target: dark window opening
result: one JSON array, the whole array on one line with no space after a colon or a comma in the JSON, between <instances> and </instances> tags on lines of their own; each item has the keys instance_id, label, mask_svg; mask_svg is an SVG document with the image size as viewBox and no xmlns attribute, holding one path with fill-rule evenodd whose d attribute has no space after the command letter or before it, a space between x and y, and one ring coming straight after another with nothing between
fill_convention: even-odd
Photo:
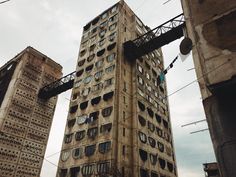
<instances>
[{"instance_id":1,"label":"dark window opening","mask_svg":"<svg viewBox=\"0 0 236 177\"><path fill-rule=\"evenodd\" d=\"M167 121L163 119L162 119L164 127L165 127L167 130L169 126Z\"/></svg>"},{"instance_id":2,"label":"dark window opening","mask_svg":"<svg viewBox=\"0 0 236 177\"><path fill-rule=\"evenodd\" d=\"M122 154L124 157L125 153L125 148L126 148L124 144L122 147Z\"/></svg>"},{"instance_id":3,"label":"dark window opening","mask_svg":"<svg viewBox=\"0 0 236 177\"><path fill-rule=\"evenodd\" d=\"M88 120L87 118L87 123L92 123L96 121L97 120L98 120L99 115L99 111L95 111L95 112L90 113Z\"/></svg>"},{"instance_id":4,"label":"dark window opening","mask_svg":"<svg viewBox=\"0 0 236 177\"><path fill-rule=\"evenodd\" d=\"M95 138L98 134L98 128L96 127L94 128L92 128L88 129L87 134L88 138L95 139Z\"/></svg>"},{"instance_id":5,"label":"dark window opening","mask_svg":"<svg viewBox=\"0 0 236 177\"><path fill-rule=\"evenodd\" d=\"M97 27L96 27L92 29L91 32L93 34L97 32Z\"/></svg>"},{"instance_id":6,"label":"dark window opening","mask_svg":"<svg viewBox=\"0 0 236 177\"><path fill-rule=\"evenodd\" d=\"M141 149L139 149L139 153L141 160L145 162L147 159L148 155L146 151Z\"/></svg>"},{"instance_id":7,"label":"dark window opening","mask_svg":"<svg viewBox=\"0 0 236 177\"><path fill-rule=\"evenodd\" d=\"M95 49L96 45L97 44L94 44L89 47L89 51L91 52ZM95 29L96 29L96 28L95 27ZM94 29L93 28L93 30L94 30ZM93 53L93 55L94 55L94 54ZM93 58L94 58L94 57L93 56ZM89 62L89 61L88 60L88 62Z\"/></svg>"},{"instance_id":8,"label":"dark window opening","mask_svg":"<svg viewBox=\"0 0 236 177\"><path fill-rule=\"evenodd\" d=\"M115 48L116 44L116 42L115 42L111 44L107 47L107 50L110 51Z\"/></svg>"},{"instance_id":9,"label":"dark window opening","mask_svg":"<svg viewBox=\"0 0 236 177\"><path fill-rule=\"evenodd\" d=\"M145 105L139 101L138 100L138 105L140 110L143 111L145 111Z\"/></svg>"},{"instance_id":10,"label":"dark window opening","mask_svg":"<svg viewBox=\"0 0 236 177\"><path fill-rule=\"evenodd\" d=\"M155 127L153 123L152 125L152 123L148 121L148 129L152 132L156 131L155 130Z\"/></svg>"},{"instance_id":11,"label":"dark window opening","mask_svg":"<svg viewBox=\"0 0 236 177\"><path fill-rule=\"evenodd\" d=\"M60 175L58 176L62 177L66 177L67 175L68 169L61 169L60 171Z\"/></svg>"},{"instance_id":12,"label":"dark window opening","mask_svg":"<svg viewBox=\"0 0 236 177\"><path fill-rule=\"evenodd\" d=\"M158 149L161 151L159 152L164 152L164 144L160 143L162 142L157 142L158 146Z\"/></svg>"},{"instance_id":13,"label":"dark window opening","mask_svg":"<svg viewBox=\"0 0 236 177\"><path fill-rule=\"evenodd\" d=\"M113 109L112 105L111 107L108 107L102 110L102 113L103 117L107 117L111 115Z\"/></svg>"},{"instance_id":14,"label":"dark window opening","mask_svg":"<svg viewBox=\"0 0 236 177\"><path fill-rule=\"evenodd\" d=\"M164 93L164 88L160 85L159 84L159 88L162 93Z\"/></svg>"},{"instance_id":15,"label":"dark window opening","mask_svg":"<svg viewBox=\"0 0 236 177\"><path fill-rule=\"evenodd\" d=\"M80 108L81 110L85 110L86 109L88 105L88 101L86 101L80 104Z\"/></svg>"},{"instance_id":16,"label":"dark window opening","mask_svg":"<svg viewBox=\"0 0 236 177\"><path fill-rule=\"evenodd\" d=\"M138 115L139 122L141 126L146 126L146 122L145 118L141 117L143 116Z\"/></svg>"},{"instance_id":17,"label":"dark window opening","mask_svg":"<svg viewBox=\"0 0 236 177\"><path fill-rule=\"evenodd\" d=\"M82 115L78 117L77 120L77 124L81 125L85 123L87 119L87 115Z\"/></svg>"},{"instance_id":18,"label":"dark window opening","mask_svg":"<svg viewBox=\"0 0 236 177\"><path fill-rule=\"evenodd\" d=\"M151 138L153 137L148 137L148 140L151 147L155 148L156 147L156 143L155 139Z\"/></svg>"},{"instance_id":19,"label":"dark window opening","mask_svg":"<svg viewBox=\"0 0 236 177\"><path fill-rule=\"evenodd\" d=\"M72 114L76 112L78 108L78 105L73 105L75 106L70 107L70 113Z\"/></svg>"},{"instance_id":20,"label":"dark window opening","mask_svg":"<svg viewBox=\"0 0 236 177\"><path fill-rule=\"evenodd\" d=\"M169 171L172 172L173 172L173 164L169 162L167 162L167 166Z\"/></svg>"},{"instance_id":21,"label":"dark window opening","mask_svg":"<svg viewBox=\"0 0 236 177\"><path fill-rule=\"evenodd\" d=\"M97 97L92 99L91 102L91 103L93 106L99 104L99 103L101 100L101 96L99 96Z\"/></svg>"},{"instance_id":22,"label":"dark window opening","mask_svg":"<svg viewBox=\"0 0 236 177\"><path fill-rule=\"evenodd\" d=\"M87 177L93 174L95 165L93 164L86 164L88 165L84 165L81 170L82 174L82 175Z\"/></svg>"},{"instance_id":23,"label":"dark window opening","mask_svg":"<svg viewBox=\"0 0 236 177\"><path fill-rule=\"evenodd\" d=\"M151 177L159 177L157 172L152 171L151 173Z\"/></svg>"},{"instance_id":24,"label":"dark window opening","mask_svg":"<svg viewBox=\"0 0 236 177\"><path fill-rule=\"evenodd\" d=\"M112 123L107 124L101 125L100 129L100 133L109 133L111 131L112 127Z\"/></svg>"},{"instance_id":25,"label":"dark window opening","mask_svg":"<svg viewBox=\"0 0 236 177\"><path fill-rule=\"evenodd\" d=\"M77 177L80 171L80 167L72 167L74 168L70 168L70 177Z\"/></svg>"},{"instance_id":26,"label":"dark window opening","mask_svg":"<svg viewBox=\"0 0 236 177\"><path fill-rule=\"evenodd\" d=\"M85 25L83 29L85 30L83 31L86 31L90 28L91 24L90 22L88 25L87 23L86 27Z\"/></svg>"},{"instance_id":27,"label":"dark window opening","mask_svg":"<svg viewBox=\"0 0 236 177\"><path fill-rule=\"evenodd\" d=\"M87 71L85 72L91 72L94 66L93 64L88 66L87 66L85 70Z\"/></svg>"},{"instance_id":28,"label":"dark window opening","mask_svg":"<svg viewBox=\"0 0 236 177\"><path fill-rule=\"evenodd\" d=\"M74 119L68 120L67 124L68 128L72 128L74 125L76 121L75 117Z\"/></svg>"},{"instance_id":29,"label":"dark window opening","mask_svg":"<svg viewBox=\"0 0 236 177\"><path fill-rule=\"evenodd\" d=\"M89 156L88 157L93 155L95 152L96 148L96 144L88 146L85 147L85 156Z\"/></svg>"},{"instance_id":30,"label":"dark window opening","mask_svg":"<svg viewBox=\"0 0 236 177\"><path fill-rule=\"evenodd\" d=\"M78 141L82 140L85 136L85 130L80 131L76 132L75 136L75 140Z\"/></svg>"},{"instance_id":31,"label":"dark window opening","mask_svg":"<svg viewBox=\"0 0 236 177\"><path fill-rule=\"evenodd\" d=\"M139 138L142 143L146 143L147 142L147 138L146 134L145 134L141 132L137 133L139 134Z\"/></svg>"},{"instance_id":32,"label":"dark window opening","mask_svg":"<svg viewBox=\"0 0 236 177\"><path fill-rule=\"evenodd\" d=\"M148 115L152 118L153 118L154 114L153 110L151 108L147 108Z\"/></svg>"},{"instance_id":33,"label":"dark window opening","mask_svg":"<svg viewBox=\"0 0 236 177\"><path fill-rule=\"evenodd\" d=\"M76 72L76 76L79 77L83 74L84 70L83 68L82 70L80 70Z\"/></svg>"},{"instance_id":34,"label":"dark window opening","mask_svg":"<svg viewBox=\"0 0 236 177\"><path fill-rule=\"evenodd\" d=\"M160 158L159 159L159 163L161 168L164 169L165 169L166 163L166 161L164 159Z\"/></svg>"},{"instance_id":35,"label":"dark window opening","mask_svg":"<svg viewBox=\"0 0 236 177\"><path fill-rule=\"evenodd\" d=\"M157 76L157 75L156 71L152 69L153 76Z\"/></svg>"},{"instance_id":36,"label":"dark window opening","mask_svg":"<svg viewBox=\"0 0 236 177\"><path fill-rule=\"evenodd\" d=\"M83 66L85 62L85 59L84 59L80 61L79 60L78 65L79 67Z\"/></svg>"},{"instance_id":37,"label":"dark window opening","mask_svg":"<svg viewBox=\"0 0 236 177\"><path fill-rule=\"evenodd\" d=\"M145 65L149 71L151 69L150 65L145 61Z\"/></svg>"},{"instance_id":38,"label":"dark window opening","mask_svg":"<svg viewBox=\"0 0 236 177\"><path fill-rule=\"evenodd\" d=\"M67 144L68 144L72 142L73 133L71 134L65 135L64 141L66 145Z\"/></svg>"},{"instance_id":39,"label":"dark window opening","mask_svg":"<svg viewBox=\"0 0 236 177\"><path fill-rule=\"evenodd\" d=\"M90 55L87 59L87 62L91 62L95 57L95 54Z\"/></svg>"},{"instance_id":40,"label":"dark window opening","mask_svg":"<svg viewBox=\"0 0 236 177\"><path fill-rule=\"evenodd\" d=\"M104 176L102 175L100 176L102 177L108 176L106 175L105 174L109 173L110 169L110 162L99 162L97 165L97 173L99 174L104 174Z\"/></svg>"},{"instance_id":41,"label":"dark window opening","mask_svg":"<svg viewBox=\"0 0 236 177\"><path fill-rule=\"evenodd\" d=\"M111 146L111 141L107 141L109 142L100 143L99 146L99 152L102 154L104 154L108 152L109 150L110 152Z\"/></svg>"},{"instance_id":42,"label":"dark window opening","mask_svg":"<svg viewBox=\"0 0 236 177\"><path fill-rule=\"evenodd\" d=\"M148 170L146 170L142 168L140 168L140 176L143 177L149 177L149 175Z\"/></svg>"},{"instance_id":43,"label":"dark window opening","mask_svg":"<svg viewBox=\"0 0 236 177\"><path fill-rule=\"evenodd\" d=\"M152 165L156 165L157 161L157 155L151 154L149 154L150 161Z\"/></svg>"},{"instance_id":44,"label":"dark window opening","mask_svg":"<svg viewBox=\"0 0 236 177\"><path fill-rule=\"evenodd\" d=\"M85 55L86 51L85 49L80 52L80 57L83 57Z\"/></svg>"},{"instance_id":45,"label":"dark window opening","mask_svg":"<svg viewBox=\"0 0 236 177\"><path fill-rule=\"evenodd\" d=\"M98 17L97 17L92 21L92 25L96 25L98 22L100 18Z\"/></svg>"},{"instance_id":46,"label":"dark window opening","mask_svg":"<svg viewBox=\"0 0 236 177\"><path fill-rule=\"evenodd\" d=\"M156 121L160 124L162 120L161 115L160 117L157 113L156 115L155 113Z\"/></svg>"},{"instance_id":47,"label":"dark window opening","mask_svg":"<svg viewBox=\"0 0 236 177\"><path fill-rule=\"evenodd\" d=\"M103 49L99 51L98 50L97 55L98 57L102 56L105 52L105 49Z\"/></svg>"},{"instance_id":48,"label":"dark window opening","mask_svg":"<svg viewBox=\"0 0 236 177\"><path fill-rule=\"evenodd\" d=\"M114 93L112 90L111 92L109 92L103 95L103 99L104 101L108 101L109 100L113 97Z\"/></svg>"},{"instance_id":49,"label":"dark window opening","mask_svg":"<svg viewBox=\"0 0 236 177\"><path fill-rule=\"evenodd\" d=\"M156 127L156 131L158 135L158 136L162 138L163 136L163 132L160 128Z\"/></svg>"}]
</instances>

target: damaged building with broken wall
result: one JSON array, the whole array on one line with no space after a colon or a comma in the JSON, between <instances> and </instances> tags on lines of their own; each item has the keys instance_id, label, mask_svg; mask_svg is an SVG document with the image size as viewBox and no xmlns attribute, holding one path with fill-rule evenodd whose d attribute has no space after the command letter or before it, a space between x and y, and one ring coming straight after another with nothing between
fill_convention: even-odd
<instances>
[{"instance_id":1,"label":"damaged building with broken wall","mask_svg":"<svg viewBox=\"0 0 236 177\"><path fill-rule=\"evenodd\" d=\"M122 1L116 4L99 15L86 25L84 27L76 70L76 75L70 101L70 106L58 168L57 177L108 176L139 177L177 177L177 170L173 142L168 104L166 97L167 94L166 83L158 84L156 78L163 70L163 58L161 49L156 50L136 60L132 61L124 57L123 48L123 42L133 39L145 33L149 30L126 4Z\"/></svg>"},{"instance_id":2,"label":"damaged building with broken wall","mask_svg":"<svg viewBox=\"0 0 236 177\"><path fill-rule=\"evenodd\" d=\"M57 99L56 97L46 100L39 99L37 95L40 88L54 81L62 76L62 67L51 59L31 47L28 47L0 68L0 149L0 177L36 177L40 176L40 173L46 148Z\"/></svg>"},{"instance_id":3,"label":"damaged building with broken wall","mask_svg":"<svg viewBox=\"0 0 236 177\"><path fill-rule=\"evenodd\" d=\"M194 46L193 51L194 62L199 84L201 91L203 102L210 133L219 167L222 177L232 177L236 176L236 128L236 118L235 120L236 110L235 106L236 104L236 43L236 0L182 0L182 5L186 21L188 35L193 41Z\"/></svg>"}]
</instances>

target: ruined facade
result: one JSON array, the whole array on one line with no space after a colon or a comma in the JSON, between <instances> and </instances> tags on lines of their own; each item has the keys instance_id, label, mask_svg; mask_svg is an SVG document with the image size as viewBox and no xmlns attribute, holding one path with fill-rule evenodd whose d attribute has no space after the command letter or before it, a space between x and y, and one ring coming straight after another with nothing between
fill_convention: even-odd
<instances>
[{"instance_id":1,"label":"ruined facade","mask_svg":"<svg viewBox=\"0 0 236 177\"><path fill-rule=\"evenodd\" d=\"M61 74L62 67L46 56L31 47L28 47L0 68L0 149L0 176L3 177L36 177L40 176L41 169L48 139L53 116L57 99L56 97L46 100L40 100L37 96L39 89L43 86L61 77L62 73Z\"/></svg>"},{"instance_id":2,"label":"ruined facade","mask_svg":"<svg viewBox=\"0 0 236 177\"><path fill-rule=\"evenodd\" d=\"M130 61L124 57L123 50L123 43L147 32L148 29L124 2L121 1L108 9L87 24L84 28L79 54L76 71L77 71L71 98L69 112L59 164L57 176L61 177L104 176L143 177L173 177L177 176L175 158L168 105L166 98L167 92L165 83L158 85L156 78L163 69L163 60L161 50L157 50L135 61Z\"/></svg>"},{"instance_id":3,"label":"ruined facade","mask_svg":"<svg viewBox=\"0 0 236 177\"><path fill-rule=\"evenodd\" d=\"M235 120L236 111L235 107L236 101L236 77L235 79L236 71L236 4L236 0L194 0L182 0L182 4L187 26L187 33L194 43L193 54L195 67L202 95L204 107L215 152L221 174L224 177L229 177L236 176L236 131L236 118Z\"/></svg>"}]
</instances>

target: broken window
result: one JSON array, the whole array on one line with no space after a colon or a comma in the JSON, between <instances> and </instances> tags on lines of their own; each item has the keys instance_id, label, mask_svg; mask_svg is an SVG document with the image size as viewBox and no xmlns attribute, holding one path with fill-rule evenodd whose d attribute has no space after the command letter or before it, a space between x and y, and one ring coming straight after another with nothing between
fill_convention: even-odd
<instances>
[{"instance_id":1,"label":"broken window","mask_svg":"<svg viewBox=\"0 0 236 177\"><path fill-rule=\"evenodd\" d=\"M112 123L108 123L108 124L101 125L100 129L100 133L109 133L111 131L112 127Z\"/></svg>"},{"instance_id":2,"label":"broken window","mask_svg":"<svg viewBox=\"0 0 236 177\"><path fill-rule=\"evenodd\" d=\"M148 107L147 110L148 114L152 119L154 115L154 113L152 109Z\"/></svg>"},{"instance_id":3,"label":"broken window","mask_svg":"<svg viewBox=\"0 0 236 177\"><path fill-rule=\"evenodd\" d=\"M78 141L82 140L85 136L85 130L80 131L76 132L75 136L75 140Z\"/></svg>"},{"instance_id":4,"label":"broken window","mask_svg":"<svg viewBox=\"0 0 236 177\"><path fill-rule=\"evenodd\" d=\"M93 106L99 104L100 100L101 100L101 96L99 96L97 97L92 99L91 102L91 103Z\"/></svg>"},{"instance_id":5,"label":"broken window","mask_svg":"<svg viewBox=\"0 0 236 177\"><path fill-rule=\"evenodd\" d=\"M82 175L88 177L86 176L91 176L94 172L95 164L85 164L87 165L83 165L82 170L81 168Z\"/></svg>"},{"instance_id":6,"label":"broken window","mask_svg":"<svg viewBox=\"0 0 236 177\"><path fill-rule=\"evenodd\" d=\"M85 156L90 157L88 156L92 156L95 152L96 148L96 144L88 146L85 147Z\"/></svg>"},{"instance_id":7,"label":"broken window","mask_svg":"<svg viewBox=\"0 0 236 177\"><path fill-rule=\"evenodd\" d=\"M159 163L161 168L164 169L165 169L166 163L166 161L164 159L160 158L159 159Z\"/></svg>"},{"instance_id":8,"label":"broken window","mask_svg":"<svg viewBox=\"0 0 236 177\"><path fill-rule=\"evenodd\" d=\"M149 145L154 148L156 147L156 143L155 139L151 138L153 137L148 137Z\"/></svg>"},{"instance_id":9,"label":"broken window","mask_svg":"<svg viewBox=\"0 0 236 177\"><path fill-rule=\"evenodd\" d=\"M81 110L85 110L86 109L88 105L88 101L86 101L80 104L80 108Z\"/></svg>"},{"instance_id":10,"label":"broken window","mask_svg":"<svg viewBox=\"0 0 236 177\"><path fill-rule=\"evenodd\" d=\"M70 177L77 177L77 175L78 175L80 171L80 167L74 167L70 168Z\"/></svg>"},{"instance_id":11,"label":"broken window","mask_svg":"<svg viewBox=\"0 0 236 177\"><path fill-rule=\"evenodd\" d=\"M114 92L112 91L110 92L109 92L103 95L103 99L104 101L108 101L108 100L112 99L112 98L114 94Z\"/></svg>"},{"instance_id":12,"label":"broken window","mask_svg":"<svg viewBox=\"0 0 236 177\"><path fill-rule=\"evenodd\" d=\"M113 62L111 61L115 60L115 53L113 53L107 56L107 62Z\"/></svg>"},{"instance_id":13,"label":"broken window","mask_svg":"<svg viewBox=\"0 0 236 177\"><path fill-rule=\"evenodd\" d=\"M85 59L84 59L80 61L79 60L78 65L79 67L83 66L85 62Z\"/></svg>"},{"instance_id":14,"label":"broken window","mask_svg":"<svg viewBox=\"0 0 236 177\"><path fill-rule=\"evenodd\" d=\"M81 147L74 149L72 155L74 159L78 159L82 157L83 149L84 148Z\"/></svg>"},{"instance_id":15,"label":"broken window","mask_svg":"<svg viewBox=\"0 0 236 177\"><path fill-rule=\"evenodd\" d=\"M150 161L152 165L156 165L157 161L157 153L156 155L152 154L149 154Z\"/></svg>"},{"instance_id":16,"label":"broken window","mask_svg":"<svg viewBox=\"0 0 236 177\"><path fill-rule=\"evenodd\" d=\"M102 111L102 113L103 117L107 117L111 115L113 109L112 105L111 107L104 108Z\"/></svg>"},{"instance_id":17,"label":"broken window","mask_svg":"<svg viewBox=\"0 0 236 177\"><path fill-rule=\"evenodd\" d=\"M64 141L66 145L67 144L68 144L72 142L73 133L69 134L65 135Z\"/></svg>"},{"instance_id":18,"label":"broken window","mask_svg":"<svg viewBox=\"0 0 236 177\"><path fill-rule=\"evenodd\" d=\"M148 154L147 153L145 150L139 149L139 153L141 160L145 162L147 159Z\"/></svg>"},{"instance_id":19,"label":"broken window","mask_svg":"<svg viewBox=\"0 0 236 177\"><path fill-rule=\"evenodd\" d=\"M138 106L141 111L145 111L145 105L139 101L138 102Z\"/></svg>"},{"instance_id":20,"label":"broken window","mask_svg":"<svg viewBox=\"0 0 236 177\"><path fill-rule=\"evenodd\" d=\"M77 124L81 125L85 123L87 118L87 115L82 115L78 117L77 120Z\"/></svg>"},{"instance_id":21,"label":"broken window","mask_svg":"<svg viewBox=\"0 0 236 177\"><path fill-rule=\"evenodd\" d=\"M76 72L76 76L79 77L83 74L84 70L85 69L82 69Z\"/></svg>"},{"instance_id":22,"label":"broken window","mask_svg":"<svg viewBox=\"0 0 236 177\"><path fill-rule=\"evenodd\" d=\"M139 134L139 138L142 143L146 143L147 142L147 138L146 134L143 133L139 131L138 136Z\"/></svg>"},{"instance_id":23,"label":"broken window","mask_svg":"<svg viewBox=\"0 0 236 177\"><path fill-rule=\"evenodd\" d=\"M86 78L82 81L86 84L90 83L93 77L94 76L90 75L86 77Z\"/></svg>"},{"instance_id":24,"label":"broken window","mask_svg":"<svg viewBox=\"0 0 236 177\"><path fill-rule=\"evenodd\" d=\"M68 120L67 124L68 128L72 128L74 126L76 119L74 118L75 119Z\"/></svg>"},{"instance_id":25,"label":"broken window","mask_svg":"<svg viewBox=\"0 0 236 177\"><path fill-rule=\"evenodd\" d=\"M97 165L97 173L100 174L108 174L110 170L110 162L99 162Z\"/></svg>"},{"instance_id":26,"label":"broken window","mask_svg":"<svg viewBox=\"0 0 236 177\"><path fill-rule=\"evenodd\" d=\"M70 150L63 150L61 154L61 161L65 162L66 161L67 161L70 155Z\"/></svg>"},{"instance_id":27,"label":"broken window","mask_svg":"<svg viewBox=\"0 0 236 177\"><path fill-rule=\"evenodd\" d=\"M102 77L103 73L103 70L96 72L94 76L95 80L95 81L99 81Z\"/></svg>"},{"instance_id":28,"label":"broken window","mask_svg":"<svg viewBox=\"0 0 236 177\"><path fill-rule=\"evenodd\" d=\"M148 170L146 170L142 168L140 168L140 176L143 177L149 177L149 175Z\"/></svg>"},{"instance_id":29,"label":"broken window","mask_svg":"<svg viewBox=\"0 0 236 177\"><path fill-rule=\"evenodd\" d=\"M95 139L95 138L98 134L98 129L99 128L96 127L88 129L87 134L88 138Z\"/></svg>"},{"instance_id":30,"label":"broken window","mask_svg":"<svg viewBox=\"0 0 236 177\"><path fill-rule=\"evenodd\" d=\"M145 118L144 118L140 115L138 115L139 122L141 126L146 126L146 122Z\"/></svg>"},{"instance_id":31,"label":"broken window","mask_svg":"<svg viewBox=\"0 0 236 177\"><path fill-rule=\"evenodd\" d=\"M116 44L116 42L113 43L109 45L108 44L107 50L110 51L115 48Z\"/></svg>"},{"instance_id":32,"label":"broken window","mask_svg":"<svg viewBox=\"0 0 236 177\"><path fill-rule=\"evenodd\" d=\"M99 146L99 152L103 154L108 153L106 152L110 151L111 147L111 141L106 141L108 142L100 143Z\"/></svg>"},{"instance_id":33,"label":"broken window","mask_svg":"<svg viewBox=\"0 0 236 177\"><path fill-rule=\"evenodd\" d=\"M76 112L78 108L78 105L73 105L75 106L70 107L70 113L72 114Z\"/></svg>"}]
</instances>

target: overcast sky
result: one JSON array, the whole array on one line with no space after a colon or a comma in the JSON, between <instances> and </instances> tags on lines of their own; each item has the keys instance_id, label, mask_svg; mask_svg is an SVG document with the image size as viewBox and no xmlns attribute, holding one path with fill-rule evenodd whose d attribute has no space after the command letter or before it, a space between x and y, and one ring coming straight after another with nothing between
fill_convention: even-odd
<instances>
[{"instance_id":1,"label":"overcast sky","mask_svg":"<svg viewBox=\"0 0 236 177\"><path fill-rule=\"evenodd\" d=\"M32 46L62 65L64 74L67 74L75 70L75 65L79 48L83 26L89 21L102 12L117 2L117 0L42 0L38 1L26 0L12 0L4 4L0 4L0 66L12 58L18 53L28 46ZM208 131L194 134L190 134L190 132L207 128L206 122L204 122L181 129L181 125L200 120L205 119L201 97L198 85L195 81L195 83L170 97L169 100L175 148L176 152L178 171L180 177L200 177L204 176L202 163L215 161L213 150ZM163 6L164 0L126 0L127 4L131 7L144 23L153 28L181 13L182 13L181 6L179 0L173 0ZM45 157L51 162L57 165L59 156L59 152L51 157L50 155L60 151L63 137L69 101L65 98L70 98L70 90L59 96L57 107L55 114ZM173 68L167 73L167 81L168 93L170 94L190 82L196 79L195 70L186 71L189 69L194 68L191 56L184 63L179 60L175 63ZM164 60L166 66L174 59L179 52L180 39L164 47L163 46ZM56 173L56 166L44 161L41 177L53 177Z\"/></svg>"}]
</instances>

